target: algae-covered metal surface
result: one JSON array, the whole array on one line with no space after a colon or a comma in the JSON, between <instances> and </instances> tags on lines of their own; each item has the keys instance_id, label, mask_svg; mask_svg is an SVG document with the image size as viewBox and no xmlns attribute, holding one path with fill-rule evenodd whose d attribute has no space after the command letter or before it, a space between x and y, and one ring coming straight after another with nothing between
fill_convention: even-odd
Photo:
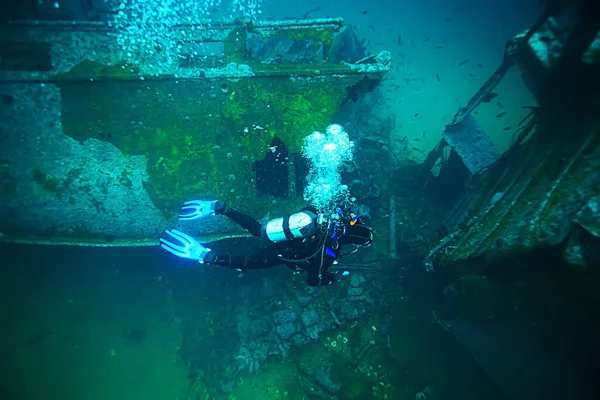
<instances>
[{"instance_id":1,"label":"algae-covered metal surface","mask_svg":"<svg viewBox=\"0 0 600 400\"><path fill-rule=\"evenodd\" d=\"M156 237L166 228L177 225L176 214L181 203L192 198L218 199L261 218L266 213L287 212L303 205L301 194L291 182L285 199L257 193L255 164L272 151L271 142L276 138L285 145L288 156L281 160L292 174L304 137L316 130L323 130L334 118L343 102L373 88L389 68L389 53L385 52L356 64L329 64L327 52L343 22L339 19L305 21L261 22L249 21L205 22L177 28L167 40L172 44L139 63L123 61L114 40L115 33L109 25L94 23L21 23L2 28L2 33L14 41L0 49L6 57L0 72L1 109L0 166L1 189L0 214L3 240L46 241L55 235L72 244L103 241L134 244ZM316 55L302 57L303 63L291 57L253 58L251 48L283 32L286 40L306 42ZM229 234L239 229L223 219L215 218L194 227L200 235ZM205 48L220 43L221 53ZM205 54L193 57L204 48Z\"/></svg>"},{"instance_id":2,"label":"algae-covered metal surface","mask_svg":"<svg viewBox=\"0 0 600 400\"><path fill-rule=\"evenodd\" d=\"M509 41L506 51L513 57L524 73L525 82L541 104L540 108L533 107L531 113L519 123L515 145L497 161L473 176L461 199L443 223L441 231L446 234L438 243L432 246L424 261L425 267L432 271L435 263L448 267L455 261L473 259L482 256L490 262L536 249L559 247L566 262L584 267L599 264L598 240L600 236L600 120L598 116L598 66L593 57L598 51L598 23L578 24L568 36L561 34L555 20L545 15L532 28Z\"/></svg>"},{"instance_id":3,"label":"algae-covered metal surface","mask_svg":"<svg viewBox=\"0 0 600 400\"><path fill-rule=\"evenodd\" d=\"M537 248L542 248L560 244L578 231L583 230L597 238L600 214L596 201L600 192L600 123L594 113L588 113L588 117L564 118L560 121L552 120L537 128L529 140L516 146L506 154L494 165L474 177L468 189L444 227L447 234L431 251L425 261L427 267L434 261L444 265L449 265L456 261L484 256L489 260L496 260ZM586 265L586 260L579 259L577 264Z\"/></svg>"}]
</instances>

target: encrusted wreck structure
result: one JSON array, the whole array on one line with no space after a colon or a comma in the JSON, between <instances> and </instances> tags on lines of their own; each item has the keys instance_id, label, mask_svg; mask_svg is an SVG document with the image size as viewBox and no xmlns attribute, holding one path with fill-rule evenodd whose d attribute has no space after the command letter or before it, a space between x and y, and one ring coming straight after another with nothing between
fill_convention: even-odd
<instances>
[{"instance_id":1,"label":"encrusted wreck structure","mask_svg":"<svg viewBox=\"0 0 600 400\"><path fill-rule=\"evenodd\" d=\"M3 104L0 110L0 149L2 189L0 219L4 241L44 242L72 244L119 245L155 244L159 233L176 223L175 216L181 202L200 195L220 199L257 216L302 203L299 151L304 138L314 130L324 130L346 101L359 98L374 87L390 68L390 55L386 52L358 60L345 52L344 34L337 41L333 35L343 27L341 18L312 20L262 21L247 19L228 21L202 21L169 27L159 39L153 38L151 50L144 52L143 46L127 43L129 53L123 54L123 31L109 23L92 21L41 21L13 22L2 26L0 88ZM209 235L236 235L236 227L215 219L198 227L199 234L210 240ZM281 166L271 171L259 166L277 145ZM270 195L257 200L257 191Z\"/></svg>"},{"instance_id":2,"label":"encrusted wreck structure","mask_svg":"<svg viewBox=\"0 0 600 400\"><path fill-rule=\"evenodd\" d=\"M533 249L563 243L568 237L568 245L563 252L569 262L583 266L590 262L597 262L598 255L592 252L589 239L600 237L599 190L600 137L595 110L598 106L598 67L597 56L600 52L600 37L596 31L583 37L576 29L570 39L552 34L559 29L554 19L549 18L535 31L515 37L508 45L502 75L508 66L517 64L523 72L524 79L540 104L521 125L512 148L504 156L492 155L478 148L484 140L471 129L464 129L463 124L472 129L474 121L463 115L464 107L444 133L444 145L452 147L464 162L465 167L473 176L455 207L441 227L447 235L428 255L427 262L438 256L438 262L443 265L484 255L489 261ZM491 86L489 80L479 97L491 92L496 82ZM573 56L571 46L580 47L583 41L583 50ZM462 136L455 143L456 131ZM476 146L465 146L476 141Z\"/></svg>"},{"instance_id":3,"label":"encrusted wreck structure","mask_svg":"<svg viewBox=\"0 0 600 400\"><path fill-rule=\"evenodd\" d=\"M561 26L554 17L564 11L564 7L551 8L527 31L508 42L503 64L467 105L462 107L442 135L443 139L423 166L428 169L441 163L438 178L427 177L428 188L457 200L443 222L430 232L428 248L416 246L424 258L423 267L444 282L440 302L433 315L434 320L462 344L496 383L513 399L542 398L590 398L598 396L598 387L586 371L594 364L598 349L597 330L590 327L590 320L598 317L597 304L600 237L600 121L597 111L600 104L600 19L598 13L583 1L579 20L571 26ZM491 93L506 71L514 65L520 69L524 82L539 103L518 126L511 149L501 155L490 149L492 144L470 114Z\"/></svg>"}]
</instances>

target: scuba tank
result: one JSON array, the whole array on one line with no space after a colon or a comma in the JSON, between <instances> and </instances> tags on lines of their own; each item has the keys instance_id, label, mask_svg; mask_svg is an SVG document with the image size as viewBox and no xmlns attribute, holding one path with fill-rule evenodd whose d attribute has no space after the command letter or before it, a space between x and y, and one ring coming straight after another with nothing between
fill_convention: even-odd
<instances>
[{"instance_id":1,"label":"scuba tank","mask_svg":"<svg viewBox=\"0 0 600 400\"><path fill-rule=\"evenodd\" d=\"M317 221L317 217L313 212L305 210L306 211L300 211L290 215L274 219L266 223L263 233L266 238L272 242L280 242L288 240L311 237L315 235L319 230L319 226Z\"/></svg>"}]
</instances>

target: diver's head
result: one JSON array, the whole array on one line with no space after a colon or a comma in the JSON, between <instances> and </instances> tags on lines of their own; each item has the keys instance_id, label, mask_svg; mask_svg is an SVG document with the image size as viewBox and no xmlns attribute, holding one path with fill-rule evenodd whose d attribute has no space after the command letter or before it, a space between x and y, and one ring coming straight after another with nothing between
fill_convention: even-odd
<instances>
[{"instance_id":1,"label":"diver's head","mask_svg":"<svg viewBox=\"0 0 600 400\"><path fill-rule=\"evenodd\" d=\"M345 225L343 229L342 235L342 239L344 243L348 243L353 244L357 246L367 246L371 244L373 239L373 232L371 228L359 222L352 223L352 222Z\"/></svg>"}]
</instances>

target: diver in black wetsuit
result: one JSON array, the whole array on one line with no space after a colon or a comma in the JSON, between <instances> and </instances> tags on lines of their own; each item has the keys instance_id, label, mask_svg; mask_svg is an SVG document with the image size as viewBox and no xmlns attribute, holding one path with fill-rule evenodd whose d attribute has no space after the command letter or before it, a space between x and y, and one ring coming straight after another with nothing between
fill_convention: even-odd
<instances>
[{"instance_id":1,"label":"diver in black wetsuit","mask_svg":"<svg viewBox=\"0 0 600 400\"><path fill-rule=\"evenodd\" d=\"M202 218L211 215L225 215L245 229L254 236L264 240L269 244L256 255L237 255L231 256L219 255L203 246L187 234L176 230L166 230L166 234L179 243L163 238L159 239L164 249L179 257L195 260L203 263L223 266L238 270L269 268L283 264L297 271L307 271L307 284L311 286L329 285L335 282L343 276L348 276L348 271L332 272L328 269L341 256L355 252L361 247L370 245L373 239L373 230L361 222L353 213L346 213L339 209L332 216L317 215L314 210L304 209L296 213L272 220L263 225L253 218L230 208L220 201L203 201L193 200L185 203L181 209L186 213L179 216L180 220L188 220ZM350 247L349 251L341 252L344 246Z\"/></svg>"}]
</instances>

